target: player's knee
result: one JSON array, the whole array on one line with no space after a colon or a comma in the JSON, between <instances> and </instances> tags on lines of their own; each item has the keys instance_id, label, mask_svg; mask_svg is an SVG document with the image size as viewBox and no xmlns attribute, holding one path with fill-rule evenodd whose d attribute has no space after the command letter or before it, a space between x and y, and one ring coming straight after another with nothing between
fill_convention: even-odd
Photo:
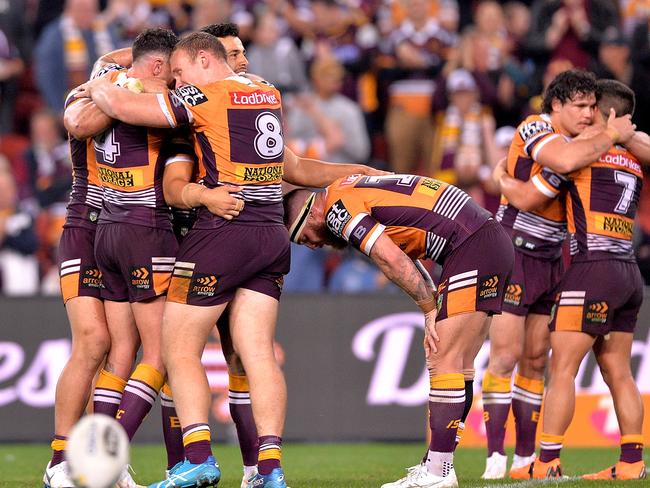
<instances>
[{"instance_id":1,"label":"player's knee","mask_svg":"<svg viewBox=\"0 0 650 488\"><path fill-rule=\"evenodd\" d=\"M498 376L506 376L510 375L521 358L521 351L515 348L510 351L504 351L491 357L489 368L492 372Z\"/></svg>"},{"instance_id":2,"label":"player's knee","mask_svg":"<svg viewBox=\"0 0 650 488\"><path fill-rule=\"evenodd\" d=\"M83 360L96 368L98 364L102 361L108 352L111 346L111 340L108 331L103 327L85 328L75 334L72 346L72 355Z\"/></svg>"},{"instance_id":3,"label":"player's knee","mask_svg":"<svg viewBox=\"0 0 650 488\"><path fill-rule=\"evenodd\" d=\"M610 389L616 386L632 379L632 374L628 367L615 364L600 364L600 368L603 379Z\"/></svg>"}]
</instances>

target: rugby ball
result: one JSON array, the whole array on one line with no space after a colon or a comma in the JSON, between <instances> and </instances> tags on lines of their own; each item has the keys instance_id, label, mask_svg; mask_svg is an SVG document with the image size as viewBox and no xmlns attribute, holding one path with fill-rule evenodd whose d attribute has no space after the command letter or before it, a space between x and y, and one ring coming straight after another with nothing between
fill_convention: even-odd
<instances>
[{"instance_id":1,"label":"rugby ball","mask_svg":"<svg viewBox=\"0 0 650 488\"><path fill-rule=\"evenodd\" d=\"M125 430L114 418L101 414L92 414L84 417L74 426L68 437L66 452L66 457L70 476L77 488L108 488L113 486L129 461L129 441Z\"/></svg>"}]
</instances>

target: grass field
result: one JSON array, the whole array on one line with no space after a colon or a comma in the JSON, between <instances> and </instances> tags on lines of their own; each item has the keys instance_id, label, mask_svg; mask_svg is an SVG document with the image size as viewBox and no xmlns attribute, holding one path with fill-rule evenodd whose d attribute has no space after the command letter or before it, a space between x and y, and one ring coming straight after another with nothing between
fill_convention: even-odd
<instances>
[{"instance_id":1,"label":"grass field","mask_svg":"<svg viewBox=\"0 0 650 488\"><path fill-rule=\"evenodd\" d=\"M293 488L378 488L383 483L397 479L405 473L404 468L416 463L423 451L421 444L378 444L288 444L283 447L283 463L289 484ZM50 453L48 446L43 444L0 444L0 488L40 487L44 467L49 459ZM457 472L461 487L491 487L496 488L510 483L510 488L560 485L566 487L616 486L620 488L650 486L650 480L631 482L590 482L569 478L559 481L540 482L534 481L516 482L509 480L490 482L479 480L484 467L484 449L458 449L455 460ZM604 468L616 461L618 453L616 449L564 449L563 454L563 468L570 477ZM151 483L164 477L165 457L163 447L156 445L136 445L132 450L132 464L136 473L134 477L138 483ZM220 463L223 474L219 488L239 488L241 477L241 460L237 446L214 446L214 451Z\"/></svg>"}]
</instances>

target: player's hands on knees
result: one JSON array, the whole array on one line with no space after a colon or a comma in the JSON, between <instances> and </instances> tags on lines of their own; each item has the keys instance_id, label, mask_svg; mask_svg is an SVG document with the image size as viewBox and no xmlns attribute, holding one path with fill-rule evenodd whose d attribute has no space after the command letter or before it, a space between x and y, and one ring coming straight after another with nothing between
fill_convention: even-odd
<instances>
[{"instance_id":1,"label":"player's hands on knees","mask_svg":"<svg viewBox=\"0 0 650 488\"><path fill-rule=\"evenodd\" d=\"M432 353L437 353L438 351L437 342L439 342L439 337L436 330L436 317L437 313L435 309L425 314L425 323L424 340L425 358L428 360Z\"/></svg>"},{"instance_id":2,"label":"player's hands on knees","mask_svg":"<svg viewBox=\"0 0 650 488\"><path fill-rule=\"evenodd\" d=\"M216 188L206 190L201 193L201 202L211 213L227 220L231 220L237 217L243 209L245 204L242 198L237 198L231 194L241 192L242 188L232 185L223 185Z\"/></svg>"},{"instance_id":3,"label":"player's hands on knees","mask_svg":"<svg viewBox=\"0 0 650 488\"><path fill-rule=\"evenodd\" d=\"M610 111L609 117L607 123L607 129L613 131L616 135L614 142L617 143L625 143L635 135L636 125L632 123L631 115L625 115L621 117L616 117L616 114L613 108Z\"/></svg>"}]
</instances>

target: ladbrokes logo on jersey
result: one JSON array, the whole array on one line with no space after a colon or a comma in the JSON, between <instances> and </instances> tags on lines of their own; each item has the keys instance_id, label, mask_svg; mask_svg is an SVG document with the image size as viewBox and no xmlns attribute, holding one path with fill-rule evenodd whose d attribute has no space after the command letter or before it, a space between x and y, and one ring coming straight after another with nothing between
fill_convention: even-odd
<instances>
[{"instance_id":1,"label":"ladbrokes logo on jersey","mask_svg":"<svg viewBox=\"0 0 650 488\"><path fill-rule=\"evenodd\" d=\"M508 285L505 293L504 302L505 303L515 306L519 306L522 302L523 290L523 285L519 284L512 283Z\"/></svg>"},{"instance_id":2,"label":"ladbrokes logo on jersey","mask_svg":"<svg viewBox=\"0 0 650 488\"><path fill-rule=\"evenodd\" d=\"M264 182L272 182L281 179L283 175L283 165L276 165L272 166L237 166L236 173L243 181Z\"/></svg>"},{"instance_id":3,"label":"ladbrokes logo on jersey","mask_svg":"<svg viewBox=\"0 0 650 488\"><path fill-rule=\"evenodd\" d=\"M116 187L125 188L140 186L143 184L143 176L141 170L135 170L117 171L99 166L97 167L100 178L103 182Z\"/></svg>"},{"instance_id":4,"label":"ladbrokes logo on jersey","mask_svg":"<svg viewBox=\"0 0 650 488\"><path fill-rule=\"evenodd\" d=\"M328 228L337 236L341 237L346 224L351 220L351 216L341 200L335 202L327 213L326 219Z\"/></svg>"},{"instance_id":5,"label":"ladbrokes logo on jersey","mask_svg":"<svg viewBox=\"0 0 650 488\"><path fill-rule=\"evenodd\" d=\"M137 267L132 267L130 271L130 283L132 287L137 289L148 290L152 288L151 277L151 270L149 266L139 266Z\"/></svg>"},{"instance_id":6,"label":"ladbrokes logo on jersey","mask_svg":"<svg viewBox=\"0 0 650 488\"><path fill-rule=\"evenodd\" d=\"M586 309L585 316L586 321L595 324L605 324L607 321L609 307L606 301L599 301L595 302L588 302Z\"/></svg>"},{"instance_id":7,"label":"ladbrokes logo on jersey","mask_svg":"<svg viewBox=\"0 0 650 488\"><path fill-rule=\"evenodd\" d=\"M231 102L234 105L245 105L249 106L270 105L275 105L279 103L276 93L272 91L267 91L260 90L252 92L230 92Z\"/></svg>"},{"instance_id":8,"label":"ladbrokes logo on jersey","mask_svg":"<svg viewBox=\"0 0 650 488\"><path fill-rule=\"evenodd\" d=\"M191 285L189 290L190 294L197 296L203 296L210 297L214 296L216 292L216 288L218 281L215 275L207 274L197 274L194 278Z\"/></svg>"},{"instance_id":9,"label":"ladbrokes logo on jersey","mask_svg":"<svg viewBox=\"0 0 650 488\"><path fill-rule=\"evenodd\" d=\"M478 300L485 300L489 299L496 298L498 293L498 288L499 278L497 274L492 276L488 276L482 277L480 281L479 294Z\"/></svg>"}]
</instances>

